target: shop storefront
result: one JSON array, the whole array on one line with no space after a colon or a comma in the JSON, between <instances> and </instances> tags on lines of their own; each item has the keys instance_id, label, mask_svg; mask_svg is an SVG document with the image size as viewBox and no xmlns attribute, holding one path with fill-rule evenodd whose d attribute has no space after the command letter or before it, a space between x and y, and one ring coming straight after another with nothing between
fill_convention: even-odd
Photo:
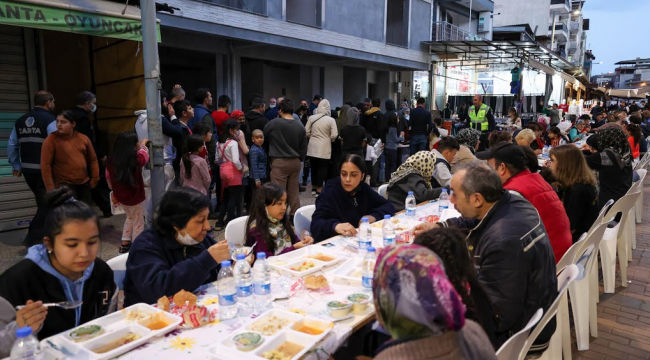
<instances>
[{"instance_id":1,"label":"shop storefront","mask_svg":"<svg viewBox=\"0 0 650 360\"><path fill-rule=\"evenodd\" d=\"M86 1L83 8L75 5L79 3L67 0L0 1L0 42L3 46L3 51L0 55L0 231L27 226L35 210L35 203L32 195L22 178L13 177L7 157L7 141L16 119L33 107L32 97L35 92L44 89L50 91L56 99L57 112L74 107L77 94L87 89L97 95L98 107L93 119L96 137L101 148L107 153L117 133L133 128L133 112L145 107L141 45L142 33L139 17L139 9L131 6L126 7L122 4L93 0Z\"/></svg>"}]
</instances>

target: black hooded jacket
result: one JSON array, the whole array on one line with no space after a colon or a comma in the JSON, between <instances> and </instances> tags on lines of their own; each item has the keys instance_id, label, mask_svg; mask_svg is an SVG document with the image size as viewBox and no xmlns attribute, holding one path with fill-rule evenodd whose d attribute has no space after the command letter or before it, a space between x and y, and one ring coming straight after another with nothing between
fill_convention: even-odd
<instances>
[{"instance_id":1,"label":"black hooded jacket","mask_svg":"<svg viewBox=\"0 0 650 360\"><path fill-rule=\"evenodd\" d=\"M249 110L245 115L245 130L246 130L245 134L246 142L249 147L252 145L252 132L257 129L262 130L269 121L264 115L257 111L253 110Z\"/></svg>"}]
</instances>

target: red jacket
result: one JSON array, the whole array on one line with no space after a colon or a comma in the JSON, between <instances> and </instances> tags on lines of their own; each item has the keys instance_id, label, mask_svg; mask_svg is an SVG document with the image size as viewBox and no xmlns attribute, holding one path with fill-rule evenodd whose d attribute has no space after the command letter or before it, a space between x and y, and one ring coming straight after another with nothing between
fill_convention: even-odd
<instances>
[{"instance_id":1,"label":"red jacket","mask_svg":"<svg viewBox=\"0 0 650 360\"><path fill-rule=\"evenodd\" d=\"M536 208L547 232L555 255L555 263L559 262L562 257L572 244L572 237L570 229L570 223L562 202L551 186L537 173L532 173L527 169L507 180L503 186L506 189L518 192Z\"/></svg>"}]
</instances>

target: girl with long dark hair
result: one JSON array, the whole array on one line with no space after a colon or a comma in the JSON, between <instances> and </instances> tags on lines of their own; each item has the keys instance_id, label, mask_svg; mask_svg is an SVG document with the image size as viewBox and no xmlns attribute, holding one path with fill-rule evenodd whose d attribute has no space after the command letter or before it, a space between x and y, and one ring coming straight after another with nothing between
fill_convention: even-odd
<instances>
[{"instance_id":1,"label":"girl with long dark hair","mask_svg":"<svg viewBox=\"0 0 650 360\"><path fill-rule=\"evenodd\" d=\"M241 208L243 184L242 186L243 166L240 156L238 141L238 134L240 125L237 120L229 119L223 125L223 131L220 135L217 150L217 161L220 165L221 191L221 200L217 222L215 228L219 230L223 229L227 223L240 215L239 211ZM227 211L227 222L225 219Z\"/></svg>"},{"instance_id":2,"label":"girl with long dark hair","mask_svg":"<svg viewBox=\"0 0 650 360\"><path fill-rule=\"evenodd\" d=\"M143 230L145 225L144 216L145 187L142 175L142 169L149 160L148 150L146 146L147 140L139 141L135 130L119 134L114 142L113 152L108 159L106 173L107 181L112 190L113 200L121 204L126 216L122 234L122 241L119 252L128 253L132 243Z\"/></svg>"},{"instance_id":3,"label":"girl with long dark hair","mask_svg":"<svg viewBox=\"0 0 650 360\"><path fill-rule=\"evenodd\" d=\"M268 257L285 253L304 247L313 243L313 238L310 236L305 236L301 241L295 234L287 212L287 194L285 190L278 185L271 183L267 183L256 190L247 223L247 229L246 246L254 246L253 253L264 252Z\"/></svg>"},{"instance_id":4,"label":"girl with long dark hair","mask_svg":"<svg viewBox=\"0 0 650 360\"><path fill-rule=\"evenodd\" d=\"M202 149L205 148L204 137L198 134L193 134L186 138L186 151L183 155L181 163L181 180L183 186L195 189L205 195L207 195L210 187L211 179L209 167L206 161L199 155Z\"/></svg>"},{"instance_id":5,"label":"girl with long dark hair","mask_svg":"<svg viewBox=\"0 0 650 360\"><path fill-rule=\"evenodd\" d=\"M450 228L448 229L433 229L423 233L415 238L414 243L428 248L437 254L443 262L446 274L448 278L460 296L467 309L466 318L473 320L481 325L493 344L495 343L495 330L493 320L493 312L488 298L477 278L465 244L466 233L462 230Z\"/></svg>"}]
</instances>

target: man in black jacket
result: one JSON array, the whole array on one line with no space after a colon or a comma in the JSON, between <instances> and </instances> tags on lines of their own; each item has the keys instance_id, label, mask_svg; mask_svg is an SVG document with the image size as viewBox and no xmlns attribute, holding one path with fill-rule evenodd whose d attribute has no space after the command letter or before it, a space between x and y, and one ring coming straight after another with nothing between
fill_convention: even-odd
<instances>
[{"instance_id":1,"label":"man in black jacket","mask_svg":"<svg viewBox=\"0 0 650 360\"><path fill-rule=\"evenodd\" d=\"M246 142L249 147L252 145L252 132L257 129L262 130L269 121L264 115L264 110L265 104L263 98L254 98L251 104L251 108L245 115L246 131L247 129L246 138Z\"/></svg>"},{"instance_id":2,"label":"man in black jacket","mask_svg":"<svg viewBox=\"0 0 650 360\"><path fill-rule=\"evenodd\" d=\"M498 348L514 334L524 328L537 309L542 308L545 312L557 297L557 281L554 254L546 231L535 208L525 199L516 193L504 191L498 174L485 163L474 161L455 173L450 184L453 194L450 200L462 216L434 224L424 224L416 227L416 235L431 228L438 227L456 227L470 230L466 243L469 251L474 260L478 279L489 297L494 313L494 325L496 330L494 347ZM544 352L555 330L555 319L552 319L540 334L531 348L530 353Z\"/></svg>"},{"instance_id":3,"label":"man in black jacket","mask_svg":"<svg viewBox=\"0 0 650 360\"><path fill-rule=\"evenodd\" d=\"M89 115L96 112L97 106L97 102L96 95L88 91L82 91L77 97L76 107L69 110L73 113L76 120L75 130L89 138L92 144L98 160L100 169L100 180L96 187L92 188L91 193L93 201L100 209L103 213L104 217L108 217L112 216L109 198L110 190L107 184L105 176L105 167L107 156L97 144L93 127Z\"/></svg>"}]
</instances>

